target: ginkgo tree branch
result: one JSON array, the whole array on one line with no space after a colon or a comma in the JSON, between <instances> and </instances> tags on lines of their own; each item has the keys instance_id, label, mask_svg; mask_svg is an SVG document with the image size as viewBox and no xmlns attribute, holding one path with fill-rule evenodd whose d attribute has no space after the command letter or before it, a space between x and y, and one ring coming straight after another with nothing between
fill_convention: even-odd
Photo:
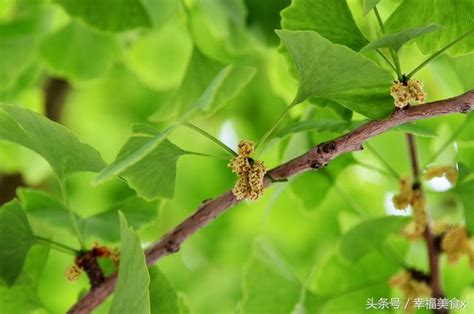
<instances>
[{"instance_id":1,"label":"ginkgo tree branch","mask_svg":"<svg viewBox=\"0 0 474 314\"><path fill-rule=\"evenodd\" d=\"M390 117L384 120L376 120L368 122L354 130L333 140L319 144L306 153L270 170L264 181L265 188L269 186L276 180L284 180L294 175L304 171L321 168L325 166L333 159L345 153L361 150L364 142L392 128L405 123L437 116L453 113L468 113L474 109L474 89L462 95L452 98L421 105L395 110ZM195 212L145 251L148 266L155 264L160 258L178 251L182 243L190 236L208 224L215 218L239 202L234 196L230 190L211 200L203 202ZM114 290L117 278L117 272L99 286L91 290L85 295L70 309L68 313L88 313L104 301Z\"/></svg>"}]
</instances>

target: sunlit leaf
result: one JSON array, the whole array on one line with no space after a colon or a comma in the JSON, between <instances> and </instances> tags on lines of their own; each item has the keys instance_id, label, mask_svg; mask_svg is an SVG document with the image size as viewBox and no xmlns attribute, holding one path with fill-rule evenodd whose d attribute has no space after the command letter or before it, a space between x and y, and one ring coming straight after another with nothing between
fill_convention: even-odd
<instances>
[{"instance_id":1,"label":"sunlit leaf","mask_svg":"<svg viewBox=\"0 0 474 314\"><path fill-rule=\"evenodd\" d=\"M310 97L319 97L331 99L348 108L372 118L379 119L387 116L393 109L393 101L389 94L389 90L392 77L389 72L379 67L374 63L346 47L332 43L313 31L292 31L278 30L278 34L288 49L296 65L300 84L297 95L293 103L299 103Z\"/></svg>"},{"instance_id":2,"label":"sunlit leaf","mask_svg":"<svg viewBox=\"0 0 474 314\"><path fill-rule=\"evenodd\" d=\"M176 91L169 104L159 110L151 119L162 120L172 117L181 121L185 121L199 114L204 114L208 115L213 113L219 109L239 93L244 86L248 83L255 73L255 69L247 66L240 66L232 65L224 66L204 55L196 48L193 53L184 78L179 89Z\"/></svg>"},{"instance_id":3,"label":"sunlit leaf","mask_svg":"<svg viewBox=\"0 0 474 314\"><path fill-rule=\"evenodd\" d=\"M111 307L109 313L135 313L139 314L146 313L150 313L150 300L148 288L149 288L150 279L144 253L141 247L139 238L130 226L128 226L126 219L120 211L119 216L121 233L120 262L117 283Z\"/></svg>"},{"instance_id":4,"label":"sunlit leaf","mask_svg":"<svg viewBox=\"0 0 474 314\"><path fill-rule=\"evenodd\" d=\"M110 66L119 52L119 46L117 40L113 35L100 32L77 21L73 21L59 30L47 36L42 42L40 48L41 55L44 61L58 74L77 80L88 80L103 75Z\"/></svg>"},{"instance_id":5,"label":"sunlit leaf","mask_svg":"<svg viewBox=\"0 0 474 314\"><path fill-rule=\"evenodd\" d=\"M166 198L173 198L176 175L176 165L179 157L187 153L175 145L170 140L165 139L151 152L138 162L133 165L120 174L127 180L129 185L139 193L143 197L147 199L154 199L159 197ZM140 126L135 126L135 132L124 145L118 155L117 159L124 155L137 150L148 143L150 139L160 134L157 130L152 130L136 129Z\"/></svg>"},{"instance_id":6,"label":"sunlit leaf","mask_svg":"<svg viewBox=\"0 0 474 314\"><path fill-rule=\"evenodd\" d=\"M0 208L0 278L8 285L12 285L20 274L27 254L34 242L36 242L25 214L22 209L19 203L15 200L6 204Z\"/></svg>"},{"instance_id":7,"label":"sunlit leaf","mask_svg":"<svg viewBox=\"0 0 474 314\"><path fill-rule=\"evenodd\" d=\"M99 1L91 0L83 0L79 1L73 0L53 0L59 4L71 15L79 18L93 26L106 31L118 32L141 27L149 27L151 23L148 15L140 0L121 0L118 2L115 0L103 0Z\"/></svg>"},{"instance_id":8,"label":"sunlit leaf","mask_svg":"<svg viewBox=\"0 0 474 314\"><path fill-rule=\"evenodd\" d=\"M150 275L150 286L149 290L150 296L151 314L171 313L181 314L183 313L181 305L180 297L176 290L165 276L157 267L154 267L149 269Z\"/></svg>"},{"instance_id":9,"label":"sunlit leaf","mask_svg":"<svg viewBox=\"0 0 474 314\"><path fill-rule=\"evenodd\" d=\"M405 29L396 33L389 33L385 34L381 37L371 42L360 50L365 51L380 48L391 48L397 51L405 44L411 40L432 32L436 32L442 30L443 28L442 26L435 24L430 24L426 26L406 29Z\"/></svg>"},{"instance_id":10,"label":"sunlit leaf","mask_svg":"<svg viewBox=\"0 0 474 314\"><path fill-rule=\"evenodd\" d=\"M334 43L344 45L352 49L357 51L368 43L356 25L346 1L342 0L327 1L325 0L293 0L290 6L281 12L282 19L281 24L283 29L294 30L309 30L317 32L322 36Z\"/></svg>"},{"instance_id":11,"label":"sunlit leaf","mask_svg":"<svg viewBox=\"0 0 474 314\"><path fill-rule=\"evenodd\" d=\"M418 45L424 54L429 54L438 50L470 31L474 30L474 2L470 0L448 1L434 2L430 0L420 0L414 1L408 0L404 0L386 22L386 31L389 33L396 33L408 28L418 27L432 23L436 23L446 27L443 31L423 36L416 39ZM463 54L472 52L474 48L474 36L471 35L460 42L447 51L452 54Z\"/></svg>"},{"instance_id":12,"label":"sunlit leaf","mask_svg":"<svg viewBox=\"0 0 474 314\"><path fill-rule=\"evenodd\" d=\"M364 0L363 3L364 16L365 15L366 15L381 1L379 0Z\"/></svg>"},{"instance_id":13,"label":"sunlit leaf","mask_svg":"<svg viewBox=\"0 0 474 314\"><path fill-rule=\"evenodd\" d=\"M96 172L103 168L105 164L98 152L90 146L81 142L73 133L61 125L49 120L43 116L23 108L0 104L0 140L6 140L26 147L34 151L45 158L59 177L63 177L68 174L76 172Z\"/></svg>"},{"instance_id":14,"label":"sunlit leaf","mask_svg":"<svg viewBox=\"0 0 474 314\"><path fill-rule=\"evenodd\" d=\"M396 234L402 230L410 220L410 218L402 216L385 216L387 217L376 218L371 220L367 220L356 226L350 230L342 237L340 246L341 254L345 257L350 260L358 261L365 255L375 251L383 252L386 239L392 234Z\"/></svg>"},{"instance_id":15,"label":"sunlit leaf","mask_svg":"<svg viewBox=\"0 0 474 314\"><path fill-rule=\"evenodd\" d=\"M38 294L38 288L41 276L49 256L49 247L44 245L33 245L28 253L22 270L14 285L10 287L0 285L0 313L48 313L46 307L42 302L42 300Z\"/></svg>"},{"instance_id":16,"label":"sunlit leaf","mask_svg":"<svg viewBox=\"0 0 474 314\"><path fill-rule=\"evenodd\" d=\"M341 133L349 131L361 125L365 121L352 121L328 120L313 120L299 121L291 124L283 128L277 132L275 136L280 137L284 137L293 134L301 132L309 131L322 132Z\"/></svg>"},{"instance_id":17,"label":"sunlit leaf","mask_svg":"<svg viewBox=\"0 0 474 314\"><path fill-rule=\"evenodd\" d=\"M254 251L252 257L247 265L242 284L243 294L243 299L241 305L241 313L290 313L299 300L302 284L293 272L293 271L276 251L265 242L261 241L255 244Z\"/></svg>"},{"instance_id":18,"label":"sunlit leaf","mask_svg":"<svg viewBox=\"0 0 474 314\"><path fill-rule=\"evenodd\" d=\"M137 230L156 219L158 215L157 208L157 202L148 202L140 198L134 196L124 200L104 211L88 217L84 218L75 213L75 218L85 238L92 241L98 239L111 242L116 242L120 240L120 227L117 214L119 210L124 214L131 227ZM57 230L61 229L67 231L74 236L75 233L74 226L72 225L69 212L62 202L50 195L41 191L27 188L22 188L17 191L23 207L31 223L34 230L36 225L44 225L51 229ZM49 234L44 234L44 236L49 236Z\"/></svg>"}]
</instances>

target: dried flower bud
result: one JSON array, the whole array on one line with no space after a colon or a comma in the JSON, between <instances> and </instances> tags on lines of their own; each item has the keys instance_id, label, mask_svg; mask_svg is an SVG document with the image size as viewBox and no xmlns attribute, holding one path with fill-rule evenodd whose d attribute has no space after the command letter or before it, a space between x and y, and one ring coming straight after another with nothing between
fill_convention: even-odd
<instances>
[{"instance_id":1,"label":"dried flower bud","mask_svg":"<svg viewBox=\"0 0 474 314\"><path fill-rule=\"evenodd\" d=\"M250 155L254 152L254 144L249 141L241 141L238 146L239 155L231 160L228 166L231 167L233 172L240 176L239 177L232 191L238 200L246 198L252 200L256 200L263 195L263 181L266 171L263 161L255 160L251 159Z\"/></svg>"},{"instance_id":2,"label":"dried flower bud","mask_svg":"<svg viewBox=\"0 0 474 314\"><path fill-rule=\"evenodd\" d=\"M462 254L465 254L469 256L471 263L471 267L473 267L474 261L474 253L469 241L469 238L466 231L464 227L458 226L449 229L443 237L441 243L441 247L443 251L447 253L449 263L453 263L457 262Z\"/></svg>"},{"instance_id":3,"label":"dried flower bud","mask_svg":"<svg viewBox=\"0 0 474 314\"><path fill-rule=\"evenodd\" d=\"M403 271L399 273L391 278L389 283L391 287L397 287L402 290L405 297L409 302L408 306L405 310L409 313L413 310L413 300L417 298L426 297L431 296L432 291L429 285L424 281L418 280L414 277L410 271L403 270Z\"/></svg>"},{"instance_id":4,"label":"dried flower bud","mask_svg":"<svg viewBox=\"0 0 474 314\"><path fill-rule=\"evenodd\" d=\"M426 97L426 93L423 90L423 85L420 81L416 80L409 80L405 82L394 81L391 88L391 95L395 101L395 106L399 108L403 108L409 104L416 104L423 103Z\"/></svg>"},{"instance_id":5,"label":"dried flower bud","mask_svg":"<svg viewBox=\"0 0 474 314\"><path fill-rule=\"evenodd\" d=\"M82 272L82 270L76 265L71 265L67 267L65 274L66 279L71 282L77 281L80 276Z\"/></svg>"},{"instance_id":6,"label":"dried flower bud","mask_svg":"<svg viewBox=\"0 0 474 314\"><path fill-rule=\"evenodd\" d=\"M402 210L406 209L411 202L412 198L412 180L409 178L402 178L399 183L400 185L400 192L393 197L392 200L393 204L396 209Z\"/></svg>"},{"instance_id":7,"label":"dried flower bud","mask_svg":"<svg viewBox=\"0 0 474 314\"><path fill-rule=\"evenodd\" d=\"M423 175L423 179L428 180L430 180L436 177L446 177L449 182L454 185L456 183L458 176L458 172L456 168L452 166L434 166L427 169L426 170Z\"/></svg>"}]
</instances>

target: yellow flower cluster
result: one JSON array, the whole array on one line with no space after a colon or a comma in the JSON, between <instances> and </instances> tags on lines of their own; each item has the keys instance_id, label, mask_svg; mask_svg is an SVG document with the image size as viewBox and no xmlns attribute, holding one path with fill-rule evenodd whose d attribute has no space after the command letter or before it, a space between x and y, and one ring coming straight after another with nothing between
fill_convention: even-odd
<instances>
[{"instance_id":1,"label":"yellow flower cluster","mask_svg":"<svg viewBox=\"0 0 474 314\"><path fill-rule=\"evenodd\" d=\"M244 140L239 142L238 149L238 156L232 159L228 165L239 177L232 191L238 200L246 198L252 200L256 200L263 195L263 181L266 171L263 161L253 160L251 157L255 149L255 145L253 142Z\"/></svg>"},{"instance_id":2,"label":"yellow flower cluster","mask_svg":"<svg viewBox=\"0 0 474 314\"><path fill-rule=\"evenodd\" d=\"M432 166L434 167L430 167L424 172L423 177L423 179L428 180L430 180L436 177L446 177L447 181L448 179L451 184L456 184L458 177L458 172L456 168L452 166Z\"/></svg>"},{"instance_id":3,"label":"yellow flower cluster","mask_svg":"<svg viewBox=\"0 0 474 314\"><path fill-rule=\"evenodd\" d=\"M400 188L400 189L399 193L395 195L392 199L395 208L401 210L405 210L411 202L412 198L413 191L412 190L412 182L411 178L406 177L408 178L401 178L399 182Z\"/></svg>"},{"instance_id":4,"label":"yellow flower cluster","mask_svg":"<svg viewBox=\"0 0 474 314\"><path fill-rule=\"evenodd\" d=\"M413 210L414 224L414 232L409 237L416 237L422 234L426 228L428 220L427 216L426 207L426 201L421 190L417 189L413 191L413 184L411 178L402 178L400 181L400 192L394 196L392 200L395 208L401 210L405 210L410 204Z\"/></svg>"},{"instance_id":5,"label":"yellow flower cluster","mask_svg":"<svg viewBox=\"0 0 474 314\"><path fill-rule=\"evenodd\" d=\"M391 88L391 95L395 101L395 106L399 108L403 108L409 104L416 104L423 103L427 94L423 90L423 85L421 81L415 80L409 80L405 82L394 81Z\"/></svg>"},{"instance_id":6,"label":"yellow flower cluster","mask_svg":"<svg viewBox=\"0 0 474 314\"><path fill-rule=\"evenodd\" d=\"M443 237L441 243L441 247L443 251L447 253L448 261L449 263L453 263L457 262L462 254L465 254L469 256L471 266L474 270L474 251L470 243L469 238L466 231L464 227L457 226L448 230Z\"/></svg>"},{"instance_id":7,"label":"yellow flower cluster","mask_svg":"<svg viewBox=\"0 0 474 314\"><path fill-rule=\"evenodd\" d=\"M404 310L408 313L411 313L413 309L413 300L416 298L427 297L431 296L432 291L429 285L424 281L418 280L412 276L412 272L404 270L403 271L394 276L390 280L390 286L394 288L397 287L402 290L405 297L409 302L408 307Z\"/></svg>"}]
</instances>

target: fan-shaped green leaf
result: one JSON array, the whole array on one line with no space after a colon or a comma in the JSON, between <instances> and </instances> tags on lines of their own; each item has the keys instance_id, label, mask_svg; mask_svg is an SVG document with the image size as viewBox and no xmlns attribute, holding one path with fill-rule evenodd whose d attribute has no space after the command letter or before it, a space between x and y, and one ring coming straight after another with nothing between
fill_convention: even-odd
<instances>
[{"instance_id":1,"label":"fan-shaped green leaf","mask_svg":"<svg viewBox=\"0 0 474 314\"><path fill-rule=\"evenodd\" d=\"M344 46L334 44L313 31L292 31L278 30L278 34L289 51L296 65L300 85L293 104L297 104L310 97L319 97L331 99L350 109L375 119L386 117L393 109L393 100L389 94L389 90L392 77L388 71L379 67L370 60Z\"/></svg>"},{"instance_id":2,"label":"fan-shaped green leaf","mask_svg":"<svg viewBox=\"0 0 474 314\"><path fill-rule=\"evenodd\" d=\"M73 21L59 30L47 36L40 45L40 51L43 59L56 73L74 80L87 80L103 75L112 63L119 52L119 46L117 40L113 35L104 33L93 29L88 26L76 21Z\"/></svg>"},{"instance_id":3,"label":"fan-shaped green leaf","mask_svg":"<svg viewBox=\"0 0 474 314\"><path fill-rule=\"evenodd\" d=\"M36 152L46 159L58 176L62 178L68 174L76 172L96 172L103 168L105 164L98 152L90 146L81 142L73 133L61 125L49 120L41 115L25 109L13 106L0 104L0 140L6 140L26 147Z\"/></svg>"},{"instance_id":4,"label":"fan-shaped green leaf","mask_svg":"<svg viewBox=\"0 0 474 314\"><path fill-rule=\"evenodd\" d=\"M281 12L282 19L281 24L283 29L294 30L309 30L317 32L322 36L334 43L347 46L352 49L357 51L367 44L367 41L356 25L348 6L346 0L335 0L331 1L321 0L293 0L290 6Z\"/></svg>"},{"instance_id":5,"label":"fan-shaped green leaf","mask_svg":"<svg viewBox=\"0 0 474 314\"><path fill-rule=\"evenodd\" d=\"M408 28L418 27L430 23L436 23L447 27L444 31L438 33L428 34L422 37L417 38L416 41L421 51L425 54L430 54L440 49L458 38L474 29L474 2L470 0L450 1L442 1L434 2L431 0L419 0L415 1L407 0L403 1L385 23L386 31L390 33L396 33ZM474 35L469 36L448 50L450 54L464 54L472 52L474 48Z\"/></svg>"}]
</instances>

